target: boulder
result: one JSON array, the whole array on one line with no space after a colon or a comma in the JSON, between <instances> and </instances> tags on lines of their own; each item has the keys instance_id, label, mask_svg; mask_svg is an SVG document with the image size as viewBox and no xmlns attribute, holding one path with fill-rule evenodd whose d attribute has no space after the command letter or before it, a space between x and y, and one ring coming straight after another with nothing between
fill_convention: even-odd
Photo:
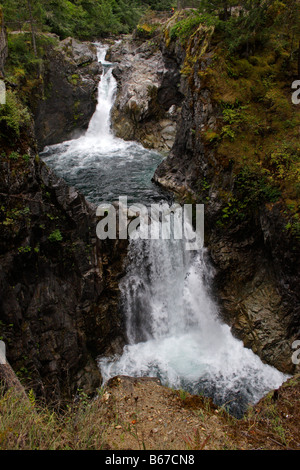
<instances>
[{"instance_id":1,"label":"boulder","mask_svg":"<svg viewBox=\"0 0 300 470\"><path fill-rule=\"evenodd\" d=\"M158 47L148 42L125 40L110 48L108 56L111 61L118 63L113 73L118 83L118 90L116 100L112 110L112 125L117 136L127 140L136 140L142 143L146 148L153 148L166 153L172 146L175 138L177 110L182 98L181 94L178 90L178 86L180 75L179 71L172 61L166 60ZM167 119L168 125L160 124Z\"/></svg>"}]
</instances>

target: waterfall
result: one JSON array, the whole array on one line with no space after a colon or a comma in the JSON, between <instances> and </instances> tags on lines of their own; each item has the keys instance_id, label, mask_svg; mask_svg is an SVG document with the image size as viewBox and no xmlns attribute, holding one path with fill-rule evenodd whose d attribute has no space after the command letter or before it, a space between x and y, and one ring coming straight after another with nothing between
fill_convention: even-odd
<instances>
[{"instance_id":1,"label":"waterfall","mask_svg":"<svg viewBox=\"0 0 300 470\"><path fill-rule=\"evenodd\" d=\"M207 262L204 248L198 252L185 251L184 242L179 240L133 240L130 244L128 272L121 283L122 306L126 321L126 328L128 343L120 357L107 358L103 357L99 359L99 366L105 381L116 375L145 376L155 376L160 378L163 384L177 389L181 388L196 394L202 393L212 397L216 404L227 406L228 410L238 417L242 416L248 405L256 402L270 390L277 388L286 380L285 376L273 367L264 364L251 350L244 348L243 343L233 337L228 325L224 324L219 317L217 306L209 292L213 271Z\"/></svg>"},{"instance_id":2,"label":"waterfall","mask_svg":"<svg viewBox=\"0 0 300 470\"><path fill-rule=\"evenodd\" d=\"M122 310L126 323L126 331L128 342L120 356L99 358L99 365L104 381L118 374L137 376L157 376L165 385L211 396L218 405L226 405L233 414L241 417L248 404L256 402L270 390L278 387L288 378L273 367L264 364L251 350L244 348L243 343L232 336L230 329L219 317L218 307L210 292L213 271L206 259L205 249L194 252L186 251L184 240L130 240L128 273L120 283ZM162 157L155 152L147 150L137 143L124 141L113 136L110 125L110 114L116 92L116 82L113 76L113 65L105 61L106 48L98 44L98 57L103 65L103 74L99 86L98 105L85 135L77 139L47 148L42 155L45 161L61 176L84 193L91 202L112 201L123 195L128 197L128 201L147 204L165 199L165 194L150 181L153 174Z\"/></svg>"},{"instance_id":3,"label":"waterfall","mask_svg":"<svg viewBox=\"0 0 300 470\"><path fill-rule=\"evenodd\" d=\"M117 86L117 82L113 76L113 64L105 60L105 56L107 51L107 47L98 44L97 50L98 60L102 63L103 69L103 73L98 89L98 101L96 110L90 122L89 127L85 136L85 140L89 140L89 143L99 143L102 147L108 144L109 145L114 143L114 139L111 130L110 113L113 104Z\"/></svg>"},{"instance_id":4,"label":"waterfall","mask_svg":"<svg viewBox=\"0 0 300 470\"><path fill-rule=\"evenodd\" d=\"M82 192L89 201L96 203L103 201L112 201L123 195L128 196L128 202L145 201L160 201L164 194L163 190L154 185L151 180L157 165L162 161L162 156L154 151L145 149L139 144L135 142L127 142L114 136L111 127L111 121L110 116L117 89L117 84L113 74L114 64L104 60L108 47L97 43L98 59L102 64L103 71L98 88L98 103L94 114L90 122L87 132L79 138L64 142L60 144L49 146L44 149L41 156L49 166L53 168L57 174Z\"/></svg>"}]
</instances>

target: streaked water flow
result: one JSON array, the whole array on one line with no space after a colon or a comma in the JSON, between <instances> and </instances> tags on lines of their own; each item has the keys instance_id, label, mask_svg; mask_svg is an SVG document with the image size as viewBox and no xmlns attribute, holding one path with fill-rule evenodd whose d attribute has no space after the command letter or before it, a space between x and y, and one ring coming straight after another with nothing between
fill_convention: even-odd
<instances>
[{"instance_id":1,"label":"streaked water flow","mask_svg":"<svg viewBox=\"0 0 300 470\"><path fill-rule=\"evenodd\" d=\"M274 368L264 364L251 350L244 348L242 342L233 337L229 327L220 320L217 306L210 294L209 288L213 274L205 256L205 249L195 252L186 251L184 242L179 240L131 240L129 251L129 266L126 276L120 283L123 313L125 318L128 343L119 357L99 358L99 364L104 380L119 374L138 376L158 376L166 385L212 396L216 404L225 405L235 416L241 416L249 403L254 403L270 390L278 387L288 378ZM106 48L98 44L99 60L103 63L104 71L99 88L98 106L85 135L81 138L44 149L43 158L57 173L79 189L93 202L112 201L123 195L128 195L129 201L147 203L161 200L166 196L151 182L151 178L162 157L133 142L126 142L113 136L110 126L110 113L116 90L116 82L112 74L113 66L105 61Z\"/></svg>"}]
</instances>

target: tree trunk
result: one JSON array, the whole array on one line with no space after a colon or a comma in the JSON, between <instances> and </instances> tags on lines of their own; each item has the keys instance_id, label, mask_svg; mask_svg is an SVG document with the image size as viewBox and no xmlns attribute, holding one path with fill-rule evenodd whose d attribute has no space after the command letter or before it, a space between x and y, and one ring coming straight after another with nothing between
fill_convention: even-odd
<instances>
[{"instance_id":1,"label":"tree trunk","mask_svg":"<svg viewBox=\"0 0 300 470\"><path fill-rule=\"evenodd\" d=\"M6 30L4 23L2 10L0 6L0 77L1 79L4 75L4 67L5 63L8 53L7 37Z\"/></svg>"},{"instance_id":2,"label":"tree trunk","mask_svg":"<svg viewBox=\"0 0 300 470\"><path fill-rule=\"evenodd\" d=\"M224 14L224 21L227 21L228 19L228 4L227 0L223 0Z\"/></svg>"},{"instance_id":3,"label":"tree trunk","mask_svg":"<svg viewBox=\"0 0 300 470\"><path fill-rule=\"evenodd\" d=\"M31 2L30 0L27 0L28 7L29 13L29 18L31 27L32 43L34 51L35 56L37 56L36 36L35 33L34 22L32 13Z\"/></svg>"}]
</instances>

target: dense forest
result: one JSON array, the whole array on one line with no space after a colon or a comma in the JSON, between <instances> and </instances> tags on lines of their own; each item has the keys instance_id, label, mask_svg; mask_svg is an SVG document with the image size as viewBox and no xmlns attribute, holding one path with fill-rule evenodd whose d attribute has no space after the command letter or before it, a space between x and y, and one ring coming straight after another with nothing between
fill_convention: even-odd
<instances>
[{"instance_id":1,"label":"dense forest","mask_svg":"<svg viewBox=\"0 0 300 470\"><path fill-rule=\"evenodd\" d=\"M135 27L142 14L149 8L166 10L171 8L172 0L165 0L161 2L137 0L130 1L126 0L50 0L4 0L2 3L7 26L12 30L29 30L32 25L34 30L39 30L51 32L59 35L61 39L71 36L86 39L96 38L105 35L110 34L127 33Z\"/></svg>"}]
</instances>

